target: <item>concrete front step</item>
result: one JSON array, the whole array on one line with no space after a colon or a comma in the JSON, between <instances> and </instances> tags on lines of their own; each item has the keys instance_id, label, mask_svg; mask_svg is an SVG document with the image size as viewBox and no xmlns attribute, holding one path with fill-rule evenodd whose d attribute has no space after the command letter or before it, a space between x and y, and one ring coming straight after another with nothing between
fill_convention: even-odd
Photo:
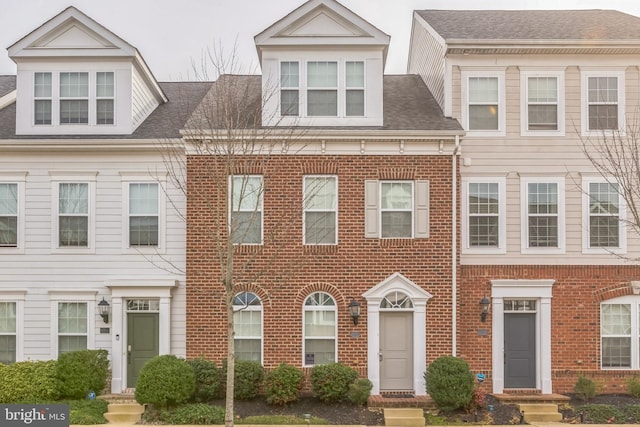
<instances>
[{"instance_id":1,"label":"concrete front step","mask_svg":"<svg viewBox=\"0 0 640 427\"><path fill-rule=\"evenodd\" d=\"M141 416L144 412L144 406L134 403L112 403L108 405L108 412L104 414L105 419L111 423L130 423L134 424L140 420Z\"/></svg>"},{"instance_id":2,"label":"concrete front step","mask_svg":"<svg viewBox=\"0 0 640 427\"><path fill-rule=\"evenodd\" d=\"M558 412L558 404L544 403L537 404L529 403L517 404L520 411L524 413L524 419L527 423L538 422L557 422L562 421L562 414Z\"/></svg>"},{"instance_id":3,"label":"concrete front step","mask_svg":"<svg viewBox=\"0 0 640 427\"><path fill-rule=\"evenodd\" d=\"M404 427L425 427L425 422L424 413L423 409L417 408L384 408L385 426Z\"/></svg>"}]
</instances>

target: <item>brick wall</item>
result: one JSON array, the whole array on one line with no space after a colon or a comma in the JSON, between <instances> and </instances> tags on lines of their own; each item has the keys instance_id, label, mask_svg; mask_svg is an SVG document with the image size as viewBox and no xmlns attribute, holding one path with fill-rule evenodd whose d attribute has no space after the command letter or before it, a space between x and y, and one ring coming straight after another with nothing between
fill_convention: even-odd
<instances>
[{"instance_id":1,"label":"brick wall","mask_svg":"<svg viewBox=\"0 0 640 427\"><path fill-rule=\"evenodd\" d=\"M491 343L491 313L486 323L480 323L479 302L484 295L491 296L491 279L555 279L552 289L551 312L552 331L551 346L553 391L559 393L571 392L579 374L591 378L602 384L604 393L615 393L625 390L625 379L633 372L600 369L600 303L609 299L633 293L629 282L640 279L640 266L501 266L475 266L463 265L461 269L459 284L458 356L465 358L475 371L488 374L487 386L490 391L492 350ZM488 328L489 334L481 337L477 331L481 328Z\"/></svg>"},{"instance_id":2,"label":"brick wall","mask_svg":"<svg viewBox=\"0 0 640 427\"><path fill-rule=\"evenodd\" d=\"M251 158L250 163L234 168L240 172L264 174L264 246L237 246L235 254L238 290L252 290L262 299L264 316L264 366L269 369L283 362L302 367L302 305L305 298L316 290L328 292L336 299L338 313L338 359L358 369L362 375L366 375L367 359L367 327L366 302L359 296L397 271L434 296L427 303L427 362L451 352L451 301L451 241L452 237L451 208L452 187L451 156L307 156L287 155L261 159ZM187 357L205 357L218 362L226 356L226 327L221 270L216 255L218 220L225 220L226 180L215 158L191 155L188 159L187 255ZM428 179L430 183L430 237L426 239L364 239L364 182L371 179ZM302 246L302 177L308 174L334 174L339 177L338 246ZM359 299L363 311L359 324L354 326L348 314L347 306L353 297Z\"/></svg>"}]
</instances>

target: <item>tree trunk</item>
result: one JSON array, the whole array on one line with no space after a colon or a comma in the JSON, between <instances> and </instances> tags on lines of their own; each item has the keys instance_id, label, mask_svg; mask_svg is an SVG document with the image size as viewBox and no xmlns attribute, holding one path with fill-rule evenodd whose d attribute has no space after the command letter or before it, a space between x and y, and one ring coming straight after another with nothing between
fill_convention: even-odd
<instances>
[{"instance_id":1,"label":"tree trunk","mask_svg":"<svg viewBox=\"0 0 640 427\"><path fill-rule=\"evenodd\" d=\"M225 294L227 313L227 335L228 339L227 344L228 351L227 360L226 397L225 406L225 427L234 427L234 384L235 358L233 308L233 298L232 289L226 289L226 296Z\"/></svg>"}]
</instances>

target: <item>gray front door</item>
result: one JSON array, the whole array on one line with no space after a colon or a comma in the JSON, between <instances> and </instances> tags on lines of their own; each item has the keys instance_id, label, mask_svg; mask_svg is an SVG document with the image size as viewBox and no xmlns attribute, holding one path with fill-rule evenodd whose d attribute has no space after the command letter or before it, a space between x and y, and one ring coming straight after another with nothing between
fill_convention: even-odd
<instances>
[{"instance_id":1,"label":"gray front door","mask_svg":"<svg viewBox=\"0 0 640 427\"><path fill-rule=\"evenodd\" d=\"M135 387L139 373L143 365L149 360L159 354L159 313L129 313L127 317L128 326L127 331L127 387L131 388Z\"/></svg>"},{"instance_id":2,"label":"gray front door","mask_svg":"<svg viewBox=\"0 0 640 427\"><path fill-rule=\"evenodd\" d=\"M413 312L380 312L380 387L381 391L413 391Z\"/></svg>"},{"instance_id":3,"label":"gray front door","mask_svg":"<svg viewBox=\"0 0 640 427\"><path fill-rule=\"evenodd\" d=\"M505 388L536 388L536 348L535 333L536 313L504 313L504 343L505 383Z\"/></svg>"}]
</instances>

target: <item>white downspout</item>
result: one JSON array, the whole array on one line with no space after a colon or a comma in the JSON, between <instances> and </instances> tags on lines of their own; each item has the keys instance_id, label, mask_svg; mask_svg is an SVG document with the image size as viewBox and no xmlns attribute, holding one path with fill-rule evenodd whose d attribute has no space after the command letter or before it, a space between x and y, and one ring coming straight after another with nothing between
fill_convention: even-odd
<instances>
[{"instance_id":1,"label":"white downspout","mask_svg":"<svg viewBox=\"0 0 640 427\"><path fill-rule=\"evenodd\" d=\"M459 135L455 135L455 147L452 154L452 355L457 356L457 242L457 176L457 159L460 149L460 142Z\"/></svg>"}]
</instances>

